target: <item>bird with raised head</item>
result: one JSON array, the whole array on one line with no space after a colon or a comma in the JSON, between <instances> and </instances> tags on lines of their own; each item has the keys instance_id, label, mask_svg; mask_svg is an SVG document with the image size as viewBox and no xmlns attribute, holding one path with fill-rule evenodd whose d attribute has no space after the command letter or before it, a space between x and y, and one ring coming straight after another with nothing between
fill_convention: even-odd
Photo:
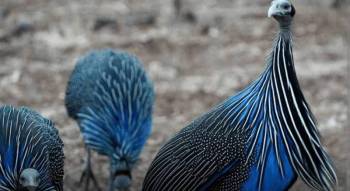
<instances>
[{"instance_id":1,"label":"bird with raised head","mask_svg":"<svg viewBox=\"0 0 350 191\"><path fill-rule=\"evenodd\" d=\"M81 131L86 148L87 154L83 173L81 177L81 183L85 183L85 190L89 189L90 178L94 183L97 190L101 189L91 169L91 150L108 157L110 162L110 177L108 190L111 191L115 189L124 190L130 186L132 178L131 172L137 161L144 145L151 131L152 123L152 113L154 101L154 91L152 81L148 77L140 61L134 56L125 52L108 50L92 51L82 57L77 63L70 77L67 88L65 102L69 116L77 121Z\"/></svg>"},{"instance_id":2,"label":"bird with raised head","mask_svg":"<svg viewBox=\"0 0 350 191\"><path fill-rule=\"evenodd\" d=\"M258 78L237 94L230 97L206 113L196 119L167 142L160 150L151 164L146 175L143 185L143 191L154 191L169 190L173 191L192 190L214 190L271 191L288 190L299 176L309 187L318 190L333 190L337 181L335 170L331 160L321 143L319 131L316 126L315 119L299 85L294 65L292 44L292 23L296 13L295 8L289 0L273 0L268 10L268 16L277 21L279 30L273 42L273 48L266 62L266 68Z\"/></svg>"},{"instance_id":3,"label":"bird with raised head","mask_svg":"<svg viewBox=\"0 0 350 191\"><path fill-rule=\"evenodd\" d=\"M59 136L58 131L54 126L52 122L31 109L25 107L17 108L10 106L2 106L0 109L0 190L5 191L63 191L64 162L63 143Z\"/></svg>"}]
</instances>

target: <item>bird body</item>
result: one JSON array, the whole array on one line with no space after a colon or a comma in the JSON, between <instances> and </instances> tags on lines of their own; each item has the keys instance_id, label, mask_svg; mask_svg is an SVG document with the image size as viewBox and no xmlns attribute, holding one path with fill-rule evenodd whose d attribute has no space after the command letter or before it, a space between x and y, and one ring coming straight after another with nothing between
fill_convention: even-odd
<instances>
[{"instance_id":1,"label":"bird body","mask_svg":"<svg viewBox=\"0 0 350 191\"><path fill-rule=\"evenodd\" d=\"M19 191L24 190L49 191L54 190L59 191L63 190L64 159L63 148L63 143L59 136L58 132L51 121L44 118L39 114L28 108L23 107L19 108L15 108L11 106L2 106L0 109L0 190L9 191L17 190Z\"/></svg>"},{"instance_id":2,"label":"bird body","mask_svg":"<svg viewBox=\"0 0 350 191\"><path fill-rule=\"evenodd\" d=\"M153 86L150 80L146 75L141 63L135 56L122 52L117 52L110 50L102 50L89 53L78 61L69 81L65 100L68 114L78 122L86 147L109 157L111 165L111 176L120 177L113 180L117 185L126 184L127 178L118 175L125 175L131 177L131 169L137 160L144 145L151 131L152 117L152 109L154 101L154 93Z\"/></svg>"},{"instance_id":3,"label":"bird body","mask_svg":"<svg viewBox=\"0 0 350 191\"><path fill-rule=\"evenodd\" d=\"M330 159L321 144L315 120L300 88L295 71L292 50L292 38L290 28L290 23L295 13L295 9L288 0L274 0L270 8L269 15L275 18L280 24L280 31L274 40L272 52L269 57L266 68L259 78L237 94L229 98L208 112L197 119L182 130L163 146L152 163L146 175L143 186L144 191L170 190L174 191L187 190L222 190L241 190L245 191L256 190L264 191L277 190L286 190L292 186L298 176L302 178L309 186L319 190L332 190L336 182L336 176Z\"/></svg>"}]
</instances>

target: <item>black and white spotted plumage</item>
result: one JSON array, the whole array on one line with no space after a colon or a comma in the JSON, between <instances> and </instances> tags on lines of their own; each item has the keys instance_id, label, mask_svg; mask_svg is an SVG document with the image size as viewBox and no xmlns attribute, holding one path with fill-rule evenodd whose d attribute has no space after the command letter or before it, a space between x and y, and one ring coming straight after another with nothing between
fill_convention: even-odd
<instances>
[{"instance_id":1,"label":"black and white spotted plumage","mask_svg":"<svg viewBox=\"0 0 350 191\"><path fill-rule=\"evenodd\" d=\"M50 191L54 190L59 191L63 190L64 160L63 143L59 136L58 132L51 121L46 119L36 112L26 107L17 108L10 106L2 106L0 109L0 190L9 191L18 190L22 189L19 184L19 176L24 169L31 168L36 169L40 175L40 182L37 191Z\"/></svg>"}]
</instances>

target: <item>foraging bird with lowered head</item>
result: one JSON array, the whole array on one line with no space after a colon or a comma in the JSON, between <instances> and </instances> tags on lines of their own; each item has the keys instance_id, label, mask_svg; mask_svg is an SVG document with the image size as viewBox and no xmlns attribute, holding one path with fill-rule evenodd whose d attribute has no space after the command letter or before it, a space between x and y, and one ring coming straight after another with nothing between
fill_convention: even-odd
<instances>
[{"instance_id":1,"label":"foraging bird with lowered head","mask_svg":"<svg viewBox=\"0 0 350 191\"><path fill-rule=\"evenodd\" d=\"M273 43L272 51L268 58L266 68L257 79L237 94L229 98L205 114L195 120L183 129L162 147L149 168L143 184L143 191L156 191L167 190L178 191L185 190L189 191L194 190L202 191L207 190L239 190L246 191L256 190L260 191L283 190L288 190L299 176L309 187L318 190L333 190L337 181L335 170L331 160L321 143L318 129L310 108L306 101L299 85L294 65L292 43L292 35L291 26L296 12L294 7L289 0L273 0L268 11L268 16L273 18L278 22L279 30Z\"/></svg>"},{"instance_id":2,"label":"foraging bird with lowered head","mask_svg":"<svg viewBox=\"0 0 350 191\"><path fill-rule=\"evenodd\" d=\"M110 50L92 51L81 58L78 62L69 80L67 88L65 102L69 116L77 121L84 140L87 152L86 162L81 181L85 181L85 190L88 190L90 178L94 183L98 190L100 188L91 168L91 149L102 155L108 156L110 163L110 170L109 191L113 190L116 188L121 190L126 189L130 186L132 177L131 171L138 159L144 145L151 131L152 121L152 111L154 100L154 91L152 83L146 74L140 61L134 56L124 52L119 52Z\"/></svg>"},{"instance_id":3,"label":"foraging bird with lowered head","mask_svg":"<svg viewBox=\"0 0 350 191\"><path fill-rule=\"evenodd\" d=\"M7 191L63 191L64 162L63 143L59 136L58 132L51 121L42 117L41 115L30 109L25 107L17 108L10 106L2 106L0 109L0 190Z\"/></svg>"}]
</instances>

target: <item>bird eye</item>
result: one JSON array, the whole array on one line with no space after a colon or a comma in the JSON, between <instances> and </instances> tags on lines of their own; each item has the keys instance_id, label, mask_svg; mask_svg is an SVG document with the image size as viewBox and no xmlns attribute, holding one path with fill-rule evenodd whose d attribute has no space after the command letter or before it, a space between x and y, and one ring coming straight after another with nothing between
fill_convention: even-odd
<instances>
[{"instance_id":1,"label":"bird eye","mask_svg":"<svg viewBox=\"0 0 350 191\"><path fill-rule=\"evenodd\" d=\"M281 5L281 8L285 10L288 10L290 8L290 4L286 3L285 3Z\"/></svg>"},{"instance_id":2,"label":"bird eye","mask_svg":"<svg viewBox=\"0 0 350 191\"><path fill-rule=\"evenodd\" d=\"M25 178L24 177L20 177L20 182L25 182Z\"/></svg>"}]
</instances>

